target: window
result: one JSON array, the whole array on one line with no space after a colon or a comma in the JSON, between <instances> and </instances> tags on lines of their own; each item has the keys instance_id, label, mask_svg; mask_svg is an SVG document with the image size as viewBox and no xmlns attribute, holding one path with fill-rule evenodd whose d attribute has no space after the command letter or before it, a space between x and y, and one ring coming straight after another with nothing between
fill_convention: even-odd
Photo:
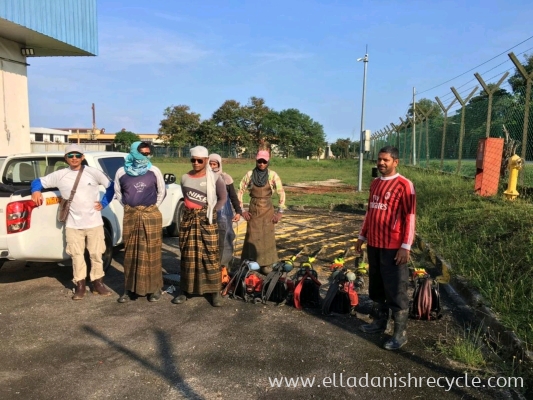
<instances>
[{"instance_id":1,"label":"window","mask_svg":"<svg viewBox=\"0 0 533 400\"><path fill-rule=\"evenodd\" d=\"M12 159L4 169L4 174L2 178L2 181L7 184L11 184L17 186L29 187L31 181L37 178L42 177L60 169L69 167L63 157L36 157L34 158L30 158Z\"/></svg>"},{"instance_id":2,"label":"window","mask_svg":"<svg viewBox=\"0 0 533 400\"><path fill-rule=\"evenodd\" d=\"M119 168L124 166L124 157L106 157L104 158L100 158L98 161L103 170L111 180L114 180L116 173Z\"/></svg>"},{"instance_id":3,"label":"window","mask_svg":"<svg viewBox=\"0 0 533 400\"><path fill-rule=\"evenodd\" d=\"M35 133L35 141L38 142L43 142L43 134L39 133Z\"/></svg>"}]
</instances>

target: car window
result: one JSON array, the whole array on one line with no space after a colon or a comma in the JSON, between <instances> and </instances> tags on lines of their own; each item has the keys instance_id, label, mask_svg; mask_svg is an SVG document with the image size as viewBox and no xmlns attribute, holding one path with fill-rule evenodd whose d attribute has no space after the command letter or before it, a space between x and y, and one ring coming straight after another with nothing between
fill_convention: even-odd
<instances>
[{"instance_id":1,"label":"car window","mask_svg":"<svg viewBox=\"0 0 533 400\"><path fill-rule=\"evenodd\" d=\"M61 169L68 168L68 166L63 157L42 157L14 159L8 161L3 170L2 179L2 183L18 186L29 186L32 180L39 178Z\"/></svg>"},{"instance_id":2,"label":"car window","mask_svg":"<svg viewBox=\"0 0 533 400\"><path fill-rule=\"evenodd\" d=\"M124 157L107 157L98 159L98 162L103 171L106 173L111 180L114 180L116 173L119 168L124 166Z\"/></svg>"}]
</instances>

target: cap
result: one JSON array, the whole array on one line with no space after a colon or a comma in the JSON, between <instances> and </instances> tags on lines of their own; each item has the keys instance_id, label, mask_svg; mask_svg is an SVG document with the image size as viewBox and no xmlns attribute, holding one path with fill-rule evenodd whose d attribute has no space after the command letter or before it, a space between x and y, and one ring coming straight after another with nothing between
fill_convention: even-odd
<instances>
[{"instance_id":1,"label":"cap","mask_svg":"<svg viewBox=\"0 0 533 400\"><path fill-rule=\"evenodd\" d=\"M79 145L75 144L70 144L72 145L68 145L65 150L65 155L69 153L77 153L84 154L84 150Z\"/></svg>"},{"instance_id":2,"label":"cap","mask_svg":"<svg viewBox=\"0 0 533 400\"><path fill-rule=\"evenodd\" d=\"M256 160L263 159L267 161L269 161L270 157L268 150L261 150L257 152Z\"/></svg>"}]
</instances>

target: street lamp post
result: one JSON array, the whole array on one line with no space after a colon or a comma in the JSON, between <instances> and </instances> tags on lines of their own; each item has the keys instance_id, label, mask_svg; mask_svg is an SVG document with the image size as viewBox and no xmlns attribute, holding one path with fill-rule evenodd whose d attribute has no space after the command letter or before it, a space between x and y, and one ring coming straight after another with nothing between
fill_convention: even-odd
<instances>
[{"instance_id":1,"label":"street lamp post","mask_svg":"<svg viewBox=\"0 0 533 400\"><path fill-rule=\"evenodd\" d=\"M359 163L358 191L358 192L362 192L362 179L363 167L364 145L365 140L364 125L365 99L366 97L366 78L368 59L368 51L363 58L358 58L357 60L358 62L363 61L364 63L363 85L362 102L361 122L360 133L360 140Z\"/></svg>"}]
</instances>

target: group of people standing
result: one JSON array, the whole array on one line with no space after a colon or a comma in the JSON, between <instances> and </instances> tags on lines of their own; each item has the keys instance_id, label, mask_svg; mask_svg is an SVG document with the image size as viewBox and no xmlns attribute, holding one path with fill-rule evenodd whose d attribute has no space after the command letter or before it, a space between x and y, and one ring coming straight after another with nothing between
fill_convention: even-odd
<instances>
[{"instance_id":1,"label":"group of people standing","mask_svg":"<svg viewBox=\"0 0 533 400\"><path fill-rule=\"evenodd\" d=\"M162 218L159 207L165 197L165 184L161 171L150 162L150 146L143 142L134 142L113 182L102 172L94 168L83 166L83 151L77 144L66 147L65 159L70 168L57 171L32 182L32 199L38 206L43 203L42 188L57 187L64 199L71 198L70 213L66 223L67 254L72 257L75 288L73 300L83 299L86 289L85 283L87 272L84 256L85 248L89 252L91 263L90 277L94 293L105 296L112 295L102 281L104 275L102 257L105 248L103 224L100 212L115 196L124 207L123 238L125 249L124 267L125 289L118 302L123 303L138 296L147 296L150 302L159 301L162 293ZM235 234L232 225L242 217L248 222L241 258L257 261L263 274L269 273L272 264L278 261L275 238L275 225L281 220L285 207L285 194L281 180L277 173L269 168L270 152L261 149L256 156L256 167L245 174L236 191L232 177L222 171L222 158L217 154L210 154L204 146L196 146L190 150L191 170L180 178L185 207L179 230L179 246L181 254L180 294L171 301L180 305L195 295L210 295L213 307L221 307L221 267L228 266L233 259ZM407 296L408 276L408 263L415 230L416 197L413 183L395 171L399 161L399 152L395 147L387 146L379 150L377 164L381 176L371 183L368 208L356 245L356 251L361 253L363 243L367 243L369 266L369 296L374 302L374 322L359 327L363 332L371 334L385 332L391 310L394 323L394 334L383 346L390 350L400 349L407 341L406 330L409 300ZM246 192L250 195L248 211L243 210L243 197ZM274 208L272 197L276 191L279 196L278 209ZM99 200L99 184L106 188L105 194ZM72 198L72 190L80 194Z\"/></svg>"}]
</instances>

